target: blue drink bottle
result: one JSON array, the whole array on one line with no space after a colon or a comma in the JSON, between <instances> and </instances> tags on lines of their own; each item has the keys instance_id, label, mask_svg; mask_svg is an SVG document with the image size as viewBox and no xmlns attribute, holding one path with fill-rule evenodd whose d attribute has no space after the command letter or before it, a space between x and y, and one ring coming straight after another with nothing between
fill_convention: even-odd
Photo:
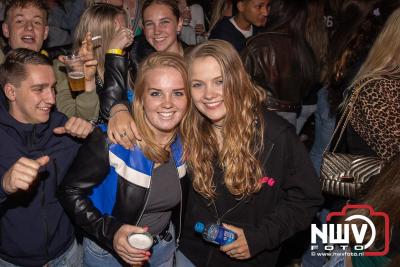
<instances>
[{"instance_id":1,"label":"blue drink bottle","mask_svg":"<svg viewBox=\"0 0 400 267\"><path fill-rule=\"evenodd\" d=\"M231 243L237 239L237 237L236 233L232 232L233 231L227 229L220 225L216 224L211 224L206 226L201 222L197 222L195 225L194 230L197 232L202 234L204 240L222 246Z\"/></svg>"}]
</instances>

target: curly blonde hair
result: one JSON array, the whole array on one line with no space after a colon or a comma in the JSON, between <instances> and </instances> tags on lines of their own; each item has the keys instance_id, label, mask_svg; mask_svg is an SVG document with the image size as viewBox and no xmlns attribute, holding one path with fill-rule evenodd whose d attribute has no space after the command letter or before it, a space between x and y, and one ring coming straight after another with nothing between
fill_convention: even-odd
<instances>
[{"instance_id":1,"label":"curly blonde hair","mask_svg":"<svg viewBox=\"0 0 400 267\"><path fill-rule=\"evenodd\" d=\"M197 110L192 100L190 99L188 115L182 122L182 130L185 158L193 174L193 188L204 197L210 200L216 197L213 164L217 160L224 173L224 183L230 193L240 198L259 191L261 187L259 180L262 174L261 165L257 157L263 146L263 137L264 123L262 113L262 103L265 98L264 92L253 86L235 49L227 42L220 40L211 40L203 43L193 48L185 57L189 72L189 83L191 74L190 72L193 62L198 58L212 57L219 63L221 70L224 86L223 91L226 110L225 122L222 128L223 139L221 149L219 149L218 141L211 122ZM207 66L204 66L206 72Z\"/></svg>"}]
</instances>

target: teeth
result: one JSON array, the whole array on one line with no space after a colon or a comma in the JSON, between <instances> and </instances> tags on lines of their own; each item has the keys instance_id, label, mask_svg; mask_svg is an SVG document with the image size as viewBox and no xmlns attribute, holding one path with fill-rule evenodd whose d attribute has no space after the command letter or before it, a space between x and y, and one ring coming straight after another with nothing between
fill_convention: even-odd
<instances>
[{"instance_id":1,"label":"teeth","mask_svg":"<svg viewBox=\"0 0 400 267\"><path fill-rule=\"evenodd\" d=\"M32 40L34 38L31 36L23 36L22 39L28 39Z\"/></svg>"},{"instance_id":2,"label":"teeth","mask_svg":"<svg viewBox=\"0 0 400 267\"><path fill-rule=\"evenodd\" d=\"M219 102L209 103L205 103L206 106L210 107L214 107L220 104L221 102L220 100Z\"/></svg>"},{"instance_id":3,"label":"teeth","mask_svg":"<svg viewBox=\"0 0 400 267\"><path fill-rule=\"evenodd\" d=\"M174 112L160 112L159 114L162 116L167 118L172 116Z\"/></svg>"},{"instance_id":4,"label":"teeth","mask_svg":"<svg viewBox=\"0 0 400 267\"><path fill-rule=\"evenodd\" d=\"M38 109L44 111L50 111L51 108L43 108L39 107Z\"/></svg>"}]
</instances>

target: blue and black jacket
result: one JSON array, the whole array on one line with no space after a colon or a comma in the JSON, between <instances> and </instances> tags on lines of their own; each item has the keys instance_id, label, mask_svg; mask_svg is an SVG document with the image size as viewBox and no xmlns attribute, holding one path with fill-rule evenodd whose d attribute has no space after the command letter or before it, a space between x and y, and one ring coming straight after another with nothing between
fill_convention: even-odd
<instances>
[{"instance_id":1,"label":"blue and black jacket","mask_svg":"<svg viewBox=\"0 0 400 267\"><path fill-rule=\"evenodd\" d=\"M80 149L77 156L59 189L59 198L67 212L77 225L81 227L101 244L109 249L113 249L113 237L117 230L124 224L137 225L144 212L151 187L151 180L154 162L146 158L141 149L137 146L128 150L119 145L109 145L104 135L100 129L96 129ZM180 181L183 196L185 194L187 186L182 185L186 180L186 166L182 160L182 145L178 137L171 146L172 158L174 160ZM173 211L172 219L176 227L180 230L182 207L182 197L181 204Z\"/></svg>"}]
</instances>

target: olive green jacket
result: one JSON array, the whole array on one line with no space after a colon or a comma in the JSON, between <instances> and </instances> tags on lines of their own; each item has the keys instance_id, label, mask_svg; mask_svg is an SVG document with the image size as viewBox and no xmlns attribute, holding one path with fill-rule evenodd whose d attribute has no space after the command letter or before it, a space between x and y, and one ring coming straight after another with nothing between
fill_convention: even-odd
<instances>
[{"instance_id":1,"label":"olive green jacket","mask_svg":"<svg viewBox=\"0 0 400 267\"><path fill-rule=\"evenodd\" d=\"M67 78L64 65L59 60L55 59L53 62L53 69L55 73L57 83L56 86L56 106L59 111L65 114L66 116L71 117L73 116L83 118L83 119L96 121L98 117L99 113L100 105L99 98L97 94L95 89L91 92L84 92L79 95L75 98L72 97ZM0 48L0 65L5 61L5 56L2 50Z\"/></svg>"}]
</instances>

